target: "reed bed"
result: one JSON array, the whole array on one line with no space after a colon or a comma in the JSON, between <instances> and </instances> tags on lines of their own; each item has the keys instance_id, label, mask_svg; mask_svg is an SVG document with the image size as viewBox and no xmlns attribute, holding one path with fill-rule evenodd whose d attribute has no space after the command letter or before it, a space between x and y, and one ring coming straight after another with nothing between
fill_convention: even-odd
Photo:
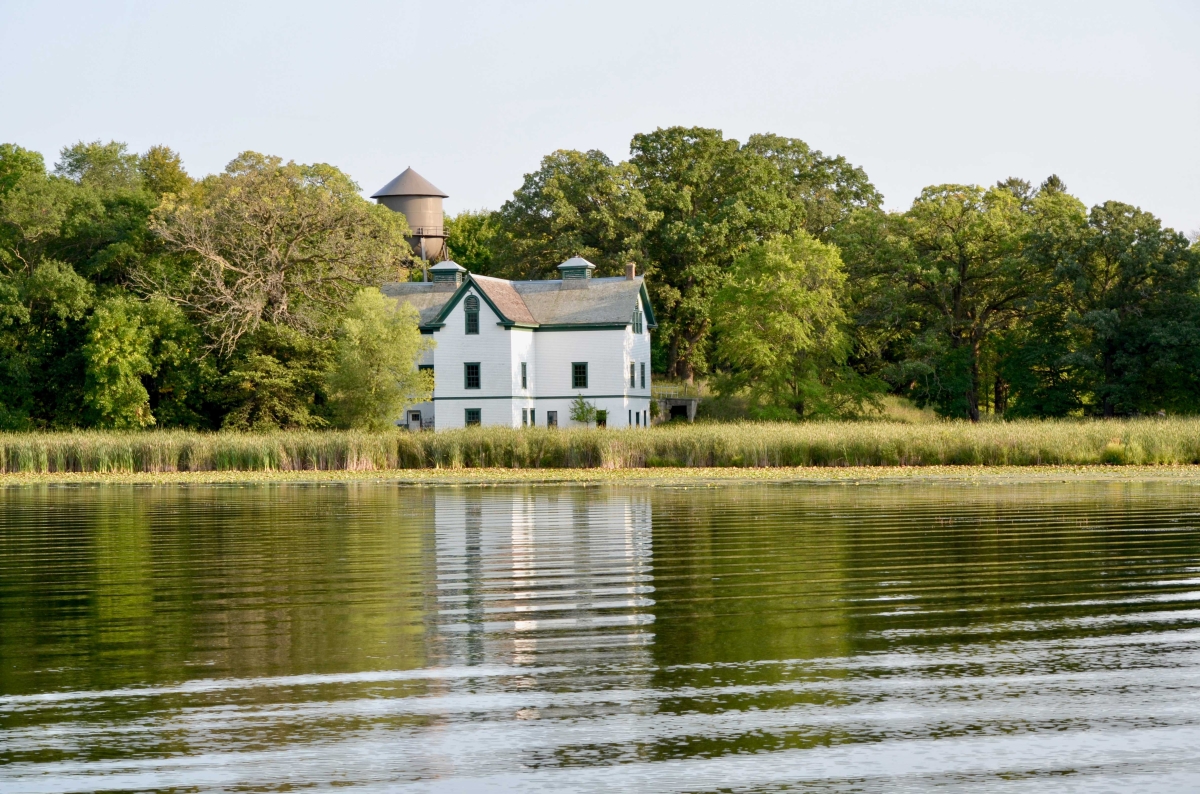
<instances>
[{"instance_id":1,"label":"reed bed","mask_svg":"<svg viewBox=\"0 0 1200 794\"><path fill-rule=\"evenodd\" d=\"M1108 464L1159 465L1200 463L1200 419L1139 419L1116 421L1059 421L911 424L895 422L811 423L807 424L751 423L672 425L633 430L475 428L435 432L284 431L272 433L196 433L187 431L26 433L0 433L0 473L92 472L96 473L337 470L348 471L497 467L518 469L557 468L1000 465L1013 466Z\"/></svg>"}]
</instances>

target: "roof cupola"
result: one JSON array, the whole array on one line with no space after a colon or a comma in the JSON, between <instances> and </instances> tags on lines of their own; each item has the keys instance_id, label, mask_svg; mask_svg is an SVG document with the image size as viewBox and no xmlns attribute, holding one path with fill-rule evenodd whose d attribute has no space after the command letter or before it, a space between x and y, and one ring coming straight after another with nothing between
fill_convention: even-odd
<instances>
[{"instance_id":1,"label":"roof cupola","mask_svg":"<svg viewBox=\"0 0 1200 794\"><path fill-rule=\"evenodd\" d=\"M575 256L567 260L558 266L561 276L563 288L587 288L587 280L591 279L596 266L589 261L579 256Z\"/></svg>"},{"instance_id":2,"label":"roof cupola","mask_svg":"<svg viewBox=\"0 0 1200 794\"><path fill-rule=\"evenodd\" d=\"M466 269L452 261L448 260L439 263L428 269L436 289L454 289L461 285L467 273Z\"/></svg>"}]
</instances>

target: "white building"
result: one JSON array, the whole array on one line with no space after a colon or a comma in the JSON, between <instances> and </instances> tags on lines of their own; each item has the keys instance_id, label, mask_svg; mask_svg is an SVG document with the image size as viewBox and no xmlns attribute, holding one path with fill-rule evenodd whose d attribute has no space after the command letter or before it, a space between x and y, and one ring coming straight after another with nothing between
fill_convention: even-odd
<instances>
[{"instance_id":1,"label":"white building","mask_svg":"<svg viewBox=\"0 0 1200 794\"><path fill-rule=\"evenodd\" d=\"M571 406L579 396L598 410L597 422L611 428L648 426L650 418L650 332L656 325L644 281L629 264L625 277L592 278L595 265L577 256L560 265L560 280L513 281L470 274L454 262L442 262L429 269L432 281L384 284L382 292L414 306L419 312L422 332L432 335L436 345L420 366L433 368L435 385L432 401L407 408L403 423L411 428L456 428L474 424L511 426L571 426Z\"/></svg>"}]
</instances>

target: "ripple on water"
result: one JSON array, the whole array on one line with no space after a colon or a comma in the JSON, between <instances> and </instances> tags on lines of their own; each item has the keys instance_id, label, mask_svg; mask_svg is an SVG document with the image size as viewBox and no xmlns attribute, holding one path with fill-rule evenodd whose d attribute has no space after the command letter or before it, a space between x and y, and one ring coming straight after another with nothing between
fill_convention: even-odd
<instances>
[{"instance_id":1,"label":"ripple on water","mask_svg":"<svg viewBox=\"0 0 1200 794\"><path fill-rule=\"evenodd\" d=\"M389 790L923 791L933 788L984 790L1193 790L1199 787L1200 696L1200 539L1197 494L1180 484L1068 484L993 486L734 486L693 490L613 487L411 488L380 485L141 488L9 489L0 492L0 787L6 792L109 790L258 790L351 784Z\"/></svg>"}]
</instances>

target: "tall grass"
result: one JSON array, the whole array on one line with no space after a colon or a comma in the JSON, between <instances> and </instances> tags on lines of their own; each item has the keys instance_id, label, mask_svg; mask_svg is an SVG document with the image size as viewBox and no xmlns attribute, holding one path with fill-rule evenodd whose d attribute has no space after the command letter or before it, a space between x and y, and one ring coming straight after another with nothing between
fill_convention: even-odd
<instances>
[{"instance_id":1,"label":"tall grass","mask_svg":"<svg viewBox=\"0 0 1200 794\"><path fill-rule=\"evenodd\" d=\"M475 428L432 433L303 431L268 433L195 433L183 431L30 433L0 434L0 473L345 470L500 467L510 468L864 466L885 465L1200 464L1200 419L1144 419L1123 421L1066 421L910 424L885 422L786 424L757 423L666 425L650 429L620 430Z\"/></svg>"}]
</instances>

